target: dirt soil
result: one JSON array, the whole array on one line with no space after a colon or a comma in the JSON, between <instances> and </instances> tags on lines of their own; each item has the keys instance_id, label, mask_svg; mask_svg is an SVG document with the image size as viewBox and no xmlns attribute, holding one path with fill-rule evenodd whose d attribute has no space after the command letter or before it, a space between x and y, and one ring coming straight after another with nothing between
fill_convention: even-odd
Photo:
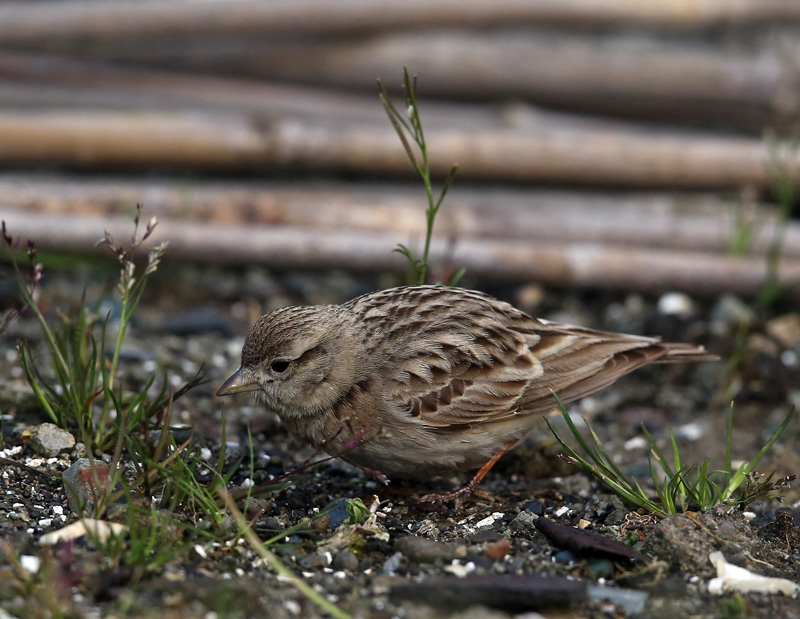
<instances>
[{"instance_id":1,"label":"dirt soil","mask_svg":"<svg viewBox=\"0 0 800 619\"><path fill-rule=\"evenodd\" d=\"M459 507L420 505L413 490L452 490L463 478L435 480L417 488L385 487L342 461L329 461L295 474L287 488L255 498L248 509L260 538L269 539L334 503L329 514L272 547L287 566L344 611L356 617L506 617L531 611L558 617L694 616L800 617L800 601L785 594L709 594L709 582L717 573L708 556L720 550L729 562L758 574L800 582L800 494L787 488L783 504L773 500L752 504L748 517L723 510L684 513L659 522L640 518L604 487L558 458L559 448L542 420L536 423L527 442L505 456L481 484L496 500L477 499ZM29 439L33 427L47 420L31 396L20 369L15 346L20 337L40 342L34 322L27 318L13 323L0 342L0 410L3 426L0 471L0 616L273 617L316 617L324 614L284 578L277 577L245 542L194 544L147 573L108 561L86 538L49 547L39 545L40 536L76 521L59 475L86 452L81 443L51 458L38 453ZM800 397L800 317L797 307L778 307L757 318L743 337L742 359L734 369L726 361L734 351L746 303L733 297L698 300L682 296L558 291L531 285L505 285L468 281L464 285L485 290L538 316L594 327L701 343L722 356L723 362L645 368L568 408L589 420L622 471L648 482L648 447L640 428L642 422L663 448L674 431L684 462L724 462L726 412L735 394L733 459L752 458ZM226 418L226 470L232 471L230 489L259 485L298 467L314 454L291 439L276 418L243 395L220 400L213 393L236 368L245 333L259 314L285 304L341 302L372 289L402 283L388 276L378 281L337 273L276 275L258 268L234 272L167 263L151 283L128 335L122 365L126 383L135 387L165 368L177 385L205 365L207 381L174 403L173 419L214 468L220 455L222 411ZM39 295L42 308L54 321L78 302L85 287L88 299L114 312L113 268L80 266L60 271L49 267ZM800 424L795 420L759 467L782 476L800 472ZM346 524L345 499L359 497L377 513L361 528ZM583 539L570 534L580 529L603 536ZM539 518L571 529L537 527ZM111 512L107 517L124 521L124 514ZM7 304L14 290L1 289ZM628 540L631 546L604 545Z\"/></svg>"}]
</instances>

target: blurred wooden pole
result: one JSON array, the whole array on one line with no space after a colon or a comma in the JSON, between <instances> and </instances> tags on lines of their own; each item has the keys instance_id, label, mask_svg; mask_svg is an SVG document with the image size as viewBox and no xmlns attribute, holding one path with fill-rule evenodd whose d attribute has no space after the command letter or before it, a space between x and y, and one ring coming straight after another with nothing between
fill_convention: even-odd
<instances>
[{"instance_id":1,"label":"blurred wooden pole","mask_svg":"<svg viewBox=\"0 0 800 619\"><path fill-rule=\"evenodd\" d=\"M689 46L684 42L666 42L616 33L599 35L535 31L515 32L456 32L442 30L389 34L356 41L263 46L241 54L200 50L197 59L187 54L182 62L180 53L166 56L184 69L226 72L272 80L333 86L341 90L375 90L375 76L380 76L391 91L400 91L397 66L407 66L420 77L420 92L427 96L465 101L523 100L567 110L673 122L728 124L760 130L768 124L789 127L800 115L800 90L796 63L790 54L764 42L751 52L708 43Z\"/></svg>"},{"instance_id":2,"label":"blurred wooden pole","mask_svg":"<svg viewBox=\"0 0 800 619\"><path fill-rule=\"evenodd\" d=\"M409 176L412 170L391 126L379 127L341 122L330 124L286 118L238 114L179 113L131 113L84 110L56 112L0 112L0 164L20 166L57 165L82 168L125 169L177 168L182 169L273 173L284 169ZM726 137L701 133L659 131L641 126L565 122L564 116L538 113L515 128L439 128L429 125L425 128L434 173L444 175L454 162L458 163L463 181L483 179L529 182L592 184L607 186L691 188L766 186L769 180L764 168L771 155L762 139ZM797 169L800 155L787 145L784 154L788 169Z\"/></svg>"},{"instance_id":3,"label":"blurred wooden pole","mask_svg":"<svg viewBox=\"0 0 800 619\"><path fill-rule=\"evenodd\" d=\"M612 288L648 291L681 290L707 296L726 292L748 295L758 292L766 280L764 257L734 257L704 252L657 250L585 243L527 243L518 241L465 238L452 240L436 239L432 246L431 259L434 264L448 263L467 268L472 275L502 280L537 281L565 287ZM275 269L342 269L367 272L398 271L405 268L404 258L391 250L400 242L415 245L402 235L339 231L320 231L281 226L210 225L165 219L161 221L151 239L152 244L169 240L168 258L229 266L262 265ZM93 252L101 230L106 230L118 239L130 235L130 217L85 218L61 215L47 216L8 210L2 216L11 235L34 239L41 250L82 253ZM782 259L779 271L780 281L795 298L800 292L800 260Z\"/></svg>"},{"instance_id":4,"label":"blurred wooden pole","mask_svg":"<svg viewBox=\"0 0 800 619\"><path fill-rule=\"evenodd\" d=\"M46 216L70 214L79 217L102 217L130 213L135 203L142 203L146 216L218 225L274 225L321 231L346 230L421 238L425 232L423 188L413 183L335 183L191 182L117 179L105 177L59 178L17 174L0 176L0 214L6 207ZM498 188L455 183L437 220L434 235L446 239L480 238L493 239L515 239L532 243L583 243L730 253L738 234L750 233L749 254L765 254L775 237L777 222L774 208L745 198L739 203L705 194L587 192ZM800 222L790 221L782 225L785 257L800 258Z\"/></svg>"},{"instance_id":5,"label":"blurred wooden pole","mask_svg":"<svg viewBox=\"0 0 800 619\"><path fill-rule=\"evenodd\" d=\"M367 0L269 0L224 0L184 1L139 0L133 3L122 0L84 1L3 2L0 6L0 45L42 49L64 41L72 41L77 49L124 39L146 42L155 38L202 35L223 32L274 34L375 32L379 30L424 28L431 25L480 27L541 24L580 27L641 26L686 29L735 24L749 26L759 23L787 23L800 21L800 5L794 0L660 0L654 3L635 0L507 0L408 0L390 3Z\"/></svg>"}]
</instances>

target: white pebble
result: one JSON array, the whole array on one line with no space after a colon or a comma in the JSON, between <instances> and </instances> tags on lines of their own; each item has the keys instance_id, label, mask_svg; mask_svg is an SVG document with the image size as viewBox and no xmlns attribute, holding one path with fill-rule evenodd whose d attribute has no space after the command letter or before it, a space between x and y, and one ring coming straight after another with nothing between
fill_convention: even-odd
<instances>
[{"instance_id":1,"label":"white pebble","mask_svg":"<svg viewBox=\"0 0 800 619\"><path fill-rule=\"evenodd\" d=\"M475 565L473 562L469 562L464 565L461 565L459 560L455 559L452 564L443 568L443 570L452 574L457 577L462 578L475 571Z\"/></svg>"},{"instance_id":2,"label":"white pebble","mask_svg":"<svg viewBox=\"0 0 800 619\"><path fill-rule=\"evenodd\" d=\"M496 520L501 518L505 515L500 512L496 512L477 522L475 525L476 528L482 528L492 526Z\"/></svg>"},{"instance_id":3,"label":"white pebble","mask_svg":"<svg viewBox=\"0 0 800 619\"><path fill-rule=\"evenodd\" d=\"M22 555L20 558L20 563L23 568L27 571L32 574L36 574L39 570L41 563L41 559L38 557L30 555Z\"/></svg>"},{"instance_id":4,"label":"white pebble","mask_svg":"<svg viewBox=\"0 0 800 619\"><path fill-rule=\"evenodd\" d=\"M624 449L628 451L638 450L641 449L645 449L649 447L649 442L643 437L639 436L635 436L628 440L624 444Z\"/></svg>"},{"instance_id":5,"label":"white pebble","mask_svg":"<svg viewBox=\"0 0 800 619\"><path fill-rule=\"evenodd\" d=\"M700 424L692 422L678 427L674 432L675 438L684 438L691 441L699 440L703 435L703 429Z\"/></svg>"},{"instance_id":6,"label":"white pebble","mask_svg":"<svg viewBox=\"0 0 800 619\"><path fill-rule=\"evenodd\" d=\"M800 366L800 355L794 350L785 350L780 354L780 359L784 366L788 368L795 368Z\"/></svg>"},{"instance_id":7,"label":"white pebble","mask_svg":"<svg viewBox=\"0 0 800 619\"><path fill-rule=\"evenodd\" d=\"M679 316L683 317L690 316L693 312L693 303L690 297L683 293L675 292L663 294L656 305L659 312L664 315Z\"/></svg>"}]
</instances>

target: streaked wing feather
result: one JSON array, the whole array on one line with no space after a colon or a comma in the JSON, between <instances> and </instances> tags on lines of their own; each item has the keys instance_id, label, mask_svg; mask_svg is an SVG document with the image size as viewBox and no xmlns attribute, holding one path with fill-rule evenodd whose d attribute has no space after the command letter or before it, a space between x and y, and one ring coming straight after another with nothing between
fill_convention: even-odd
<instances>
[{"instance_id":1,"label":"streaked wing feather","mask_svg":"<svg viewBox=\"0 0 800 619\"><path fill-rule=\"evenodd\" d=\"M432 428L442 430L468 424L500 421L516 415L546 412L554 406L553 391L565 402L573 401L609 385L625 374L649 363L714 358L699 347L677 344L662 344L658 339L600 331L535 319L505 303L478 292L441 287L423 286L372 294L351 301L348 305L360 315L366 326L380 331L384 350L403 351L402 356L392 357L384 366L390 374L384 377L388 388L384 396L396 408ZM418 312L409 312L409 307L418 308Z\"/></svg>"}]
</instances>

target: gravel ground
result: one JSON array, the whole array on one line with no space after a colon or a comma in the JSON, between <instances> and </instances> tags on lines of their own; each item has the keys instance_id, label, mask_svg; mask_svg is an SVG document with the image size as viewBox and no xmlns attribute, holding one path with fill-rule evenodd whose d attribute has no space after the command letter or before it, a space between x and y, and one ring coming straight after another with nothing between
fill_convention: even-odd
<instances>
[{"instance_id":1,"label":"gravel ground","mask_svg":"<svg viewBox=\"0 0 800 619\"><path fill-rule=\"evenodd\" d=\"M657 523L637 518L617 497L558 458L558 446L541 421L525 443L506 455L481 484L496 500L433 508L416 503L414 488L385 488L342 461L331 461L294 474L287 489L258 497L249 506L256 530L264 540L329 507L330 512L273 548L286 565L343 610L357 617L500 617L537 612L550 616L699 616L800 617L800 601L781 594L711 595L708 584L716 574L708 555L720 550L729 562L763 575L800 582L800 498L794 488L785 491L785 501L754 504L750 521L740 514L688 512ZM25 319L14 323L0 341L0 412L4 419L0 487L0 544L0 616L83 616L238 617L315 617L322 611L265 565L244 542L193 544L147 574L110 562L84 538L50 547L40 545L41 536L76 521L59 475L87 452L81 443L50 456L31 436L44 419L22 378L14 343L22 336L37 341L36 325ZM387 277L378 282L337 273L275 276L261 269L233 272L167 264L152 281L128 335L121 367L128 385L139 384L166 368L175 384L187 380L204 364L208 380L175 403L172 416L212 468L220 456L222 410L226 417L226 469L232 473L230 488L262 484L297 467L314 454L288 437L277 419L242 396L222 400L213 395L219 384L237 368L244 333L261 313L288 303L340 302L372 289L401 283ZM685 462L721 461L731 384L736 391L734 457L753 457L800 396L800 317L796 308L780 308L753 323L738 370L729 374L726 362L645 368L569 408L589 420L624 472L647 478L647 443L642 440L641 422L663 446L673 429ZM726 359L732 352L745 304L734 297L697 301L678 294L659 296L586 292L570 293L526 285L496 287L483 282L467 282L538 316L590 326L703 343ZM55 320L86 292L89 300L105 299L103 307L115 310L113 295L97 282L114 280L114 270L83 266L60 272L51 268L39 294L42 309ZM760 467L785 476L800 471L800 429L795 421ZM360 498L376 511L362 526L345 524L347 498ZM453 489L461 480L453 478L423 483L421 490ZM112 509L107 518L125 521L124 509ZM638 538L635 548L615 543ZM567 528L547 529L541 519Z\"/></svg>"}]
</instances>

